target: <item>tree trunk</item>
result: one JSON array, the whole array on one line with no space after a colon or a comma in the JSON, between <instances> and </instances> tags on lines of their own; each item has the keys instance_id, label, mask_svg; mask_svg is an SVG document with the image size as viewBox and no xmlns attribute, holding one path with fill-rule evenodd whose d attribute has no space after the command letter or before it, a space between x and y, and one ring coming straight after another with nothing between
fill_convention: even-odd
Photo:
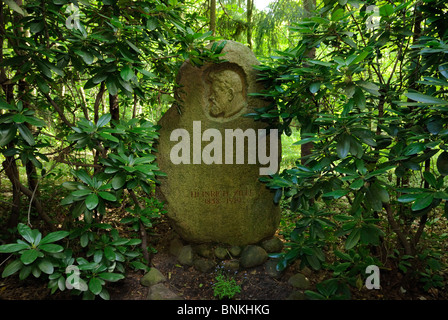
<instances>
[{"instance_id":1,"label":"tree trunk","mask_svg":"<svg viewBox=\"0 0 448 320\"><path fill-rule=\"evenodd\" d=\"M216 32L216 0L210 0L210 31L212 31L212 35L214 36Z\"/></svg>"},{"instance_id":2,"label":"tree trunk","mask_svg":"<svg viewBox=\"0 0 448 320\"><path fill-rule=\"evenodd\" d=\"M253 49L252 48L252 21L253 7L254 3L252 2L255 0L247 0L247 41L249 48Z\"/></svg>"},{"instance_id":3,"label":"tree trunk","mask_svg":"<svg viewBox=\"0 0 448 320\"><path fill-rule=\"evenodd\" d=\"M306 162L308 157L311 153L314 146L313 142L309 142L301 145L301 162L302 166ZM304 0L303 4L304 10L304 16L306 17L310 17L312 13L316 6L316 0ZM315 56L315 48L311 48L307 53L306 56L309 58L313 59ZM304 126L302 126L301 131L301 137L303 140L305 132L306 133L308 133L308 130L312 130L312 128L310 127L304 130ZM314 109L313 113L317 113L319 111Z\"/></svg>"},{"instance_id":4,"label":"tree trunk","mask_svg":"<svg viewBox=\"0 0 448 320\"><path fill-rule=\"evenodd\" d=\"M119 108L119 102L118 95L113 95L109 94L109 104L110 112L112 119L113 120L117 121L120 119Z\"/></svg>"}]
</instances>

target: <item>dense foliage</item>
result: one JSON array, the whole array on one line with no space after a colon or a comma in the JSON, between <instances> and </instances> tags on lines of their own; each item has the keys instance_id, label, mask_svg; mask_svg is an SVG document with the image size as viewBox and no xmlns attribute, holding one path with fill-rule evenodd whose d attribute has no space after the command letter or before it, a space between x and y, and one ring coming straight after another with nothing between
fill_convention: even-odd
<instances>
[{"instance_id":1,"label":"dense foliage","mask_svg":"<svg viewBox=\"0 0 448 320\"><path fill-rule=\"evenodd\" d=\"M264 97L272 99L275 103L251 115L257 119L280 121L280 127L286 135L290 135L294 126L300 126L301 139L295 144L309 146L295 165L272 177L264 179L268 186L277 190L278 199L282 196L289 201L291 211L299 213L299 218L291 235L291 250L283 256L282 267L300 257L302 264L317 269L329 264L326 255L333 255L334 278L327 282L333 295L345 295L347 291L346 283L356 286L357 277L371 264L383 266L391 256L397 257L401 268L413 279L418 278L430 286L444 286L440 274L444 249L437 242L429 247L420 243L430 225L445 228L448 211L448 195L445 178L448 173L446 98L447 75L446 45L448 21L446 17L447 4L443 1L373 2L374 6L357 1L324 1L313 15L290 27L296 33L297 45L276 53L275 60L258 68L268 84ZM344 242L344 246L337 246L338 238ZM336 209L338 205L344 204L343 208Z\"/></svg>"},{"instance_id":2,"label":"dense foliage","mask_svg":"<svg viewBox=\"0 0 448 320\"><path fill-rule=\"evenodd\" d=\"M152 151L158 135L155 123L174 100L174 80L180 64L187 58L199 65L220 56L221 46L205 46L217 38L237 40L250 46L264 63L257 67L267 90L256 94L274 103L247 116L276 125L285 137L297 138L294 145L302 148L302 152L292 154L292 164L284 164L281 173L260 179L277 193L275 199L283 208L281 231L289 246L288 251L278 254L280 270L299 259L302 267L329 270L332 276L307 293L313 299L348 298L352 287L362 287L367 265L378 265L384 270L398 269L405 275L401 286L407 288L417 281L425 289L446 287L446 219L448 215L448 193L445 178L448 173L448 129L446 88L448 84L448 31L447 4L440 0L407 1L309 0L299 1L275 0L263 11L257 10L253 0L191 1L165 0L77 0L4 0L0 8L0 138L2 189L10 191L1 197L1 239L8 243L0 246L4 277L17 274L21 280L31 276L47 279L52 292L68 288L86 298L109 298L105 283L122 279L127 268L147 269L153 249L148 246L148 232L163 212L163 205L153 197L159 171ZM218 294L230 295L226 288L217 286ZM113 215L118 211L127 213L118 217Z\"/></svg>"}]
</instances>

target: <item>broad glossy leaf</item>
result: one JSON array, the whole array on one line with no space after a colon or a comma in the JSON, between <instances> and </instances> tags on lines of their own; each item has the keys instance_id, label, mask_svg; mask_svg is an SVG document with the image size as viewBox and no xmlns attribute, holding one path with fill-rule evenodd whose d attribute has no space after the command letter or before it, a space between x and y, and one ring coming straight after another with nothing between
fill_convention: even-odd
<instances>
[{"instance_id":1,"label":"broad glossy leaf","mask_svg":"<svg viewBox=\"0 0 448 320\"><path fill-rule=\"evenodd\" d=\"M43 238L40 243L41 244L46 244L58 241L64 238L69 235L69 232L65 231L56 231L51 233L50 233Z\"/></svg>"},{"instance_id":2,"label":"broad glossy leaf","mask_svg":"<svg viewBox=\"0 0 448 320\"><path fill-rule=\"evenodd\" d=\"M112 247L108 246L104 249L104 254L106 258L110 261L115 261L116 257L115 251L114 251Z\"/></svg>"},{"instance_id":3,"label":"broad glossy leaf","mask_svg":"<svg viewBox=\"0 0 448 320\"><path fill-rule=\"evenodd\" d=\"M444 151L446 152L441 153L438 158L437 161L437 168L440 174L444 176L448 175L448 152Z\"/></svg>"},{"instance_id":4,"label":"broad glossy leaf","mask_svg":"<svg viewBox=\"0 0 448 320\"><path fill-rule=\"evenodd\" d=\"M102 116L101 116L98 121L96 125L99 128L104 126L110 122L111 118L111 114L106 114Z\"/></svg>"},{"instance_id":5,"label":"broad glossy leaf","mask_svg":"<svg viewBox=\"0 0 448 320\"><path fill-rule=\"evenodd\" d=\"M107 192L102 191L98 193L99 196L105 200L110 201L115 201L117 200L115 196L115 195L112 194L108 192Z\"/></svg>"},{"instance_id":6,"label":"broad glossy leaf","mask_svg":"<svg viewBox=\"0 0 448 320\"><path fill-rule=\"evenodd\" d=\"M126 65L120 72L120 74L121 78L125 81L129 81L134 77L134 73L132 69L129 65Z\"/></svg>"},{"instance_id":7,"label":"broad glossy leaf","mask_svg":"<svg viewBox=\"0 0 448 320\"><path fill-rule=\"evenodd\" d=\"M360 239L361 233L361 232L359 228L357 228L353 230L348 237L345 244L345 247L347 250L351 249L356 246Z\"/></svg>"},{"instance_id":8,"label":"broad glossy leaf","mask_svg":"<svg viewBox=\"0 0 448 320\"><path fill-rule=\"evenodd\" d=\"M38 251L35 249L30 249L28 250L23 252L21 255L20 259L25 265L30 264L36 260L38 256Z\"/></svg>"},{"instance_id":9,"label":"broad glossy leaf","mask_svg":"<svg viewBox=\"0 0 448 320\"><path fill-rule=\"evenodd\" d=\"M431 204L434 199L434 195L432 194L427 194L417 199L414 203L411 208L414 211L416 211L424 209L431 205Z\"/></svg>"},{"instance_id":10,"label":"broad glossy leaf","mask_svg":"<svg viewBox=\"0 0 448 320\"><path fill-rule=\"evenodd\" d=\"M65 249L60 245L54 244L42 244L44 245L39 245L39 248L44 251L47 252L52 253L56 253L61 252Z\"/></svg>"},{"instance_id":11,"label":"broad glossy leaf","mask_svg":"<svg viewBox=\"0 0 448 320\"><path fill-rule=\"evenodd\" d=\"M117 173L112 180L112 187L116 190L122 188L126 182L126 177L128 176L124 173Z\"/></svg>"},{"instance_id":12,"label":"broad glossy leaf","mask_svg":"<svg viewBox=\"0 0 448 320\"><path fill-rule=\"evenodd\" d=\"M41 259L43 260L39 261L38 266L41 271L47 274L52 274L54 270L54 267L52 263L47 259Z\"/></svg>"},{"instance_id":13,"label":"broad glossy leaf","mask_svg":"<svg viewBox=\"0 0 448 320\"><path fill-rule=\"evenodd\" d=\"M92 193L85 199L85 203L88 210L92 210L96 208L99 202L98 196L96 194Z\"/></svg>"},{"instance_id":14,"label":"broad glossy leaf","mask_svg":"<svg viewBox=\"0 0 448 320\"><path fill-rule=\"evenodd\" d=\"M434 97L416 92L409 92L405 94L405 96L412 100L424 103L440 105L447 105L448 103L447 101Z\"/></svg>"},{"instance_id":15,"label":"broad glossy leaf","mask_svg":"<svg viewBox=\"0 0 448 320\"><path fill-rule=\"evenodd\" d=\"M432 187L436 188L437 182L437 181L435 177L431 172L425 171L423 174L424 178L429 184Z\"/></svg>"},{"instance_id":16,"label":"broad glossy leaf","mask_svg":"<svg viewBox=\"0 0 448 320\"><path fill-rule=\"evenodd\" d=\"M105 273L100 273L98 276L102 279L107 281L114 282L118 281L125 278L123 274L113 273L103 272Z\"/></svg>"},{"instance_id":17,"label":"broad glossy leaf","mask_svg":"<svg viewBox=\"0 0 448 320\"><path fill-rule=\"evenodd\" d=\"M0 129L0 147L2 147L6 145L13 140L16 135L17 129L15 125L10 125L8 126Z\"/></svg>"},{"instance_id":18,"label":"broad glossy leaf","mask_svg":"<svg viewBox=\"0 0 448 320\"><path fill-rule=\"evenodd\" d=\"M13 274L22 268L24 265L20 259L16 259L6 266L7 267L3 270L2 275L3 278L7 277Z\"/></svg>"},{"instance_id":19,"label":"broad glossy leaf","mask_svg":"<svg viewBox=\"0 0 448 320\"><path fill-rule=\"evenodd\" d=\"M101 282L98 278L94 277L90 279L89 284L89 289L93 294L98 295L102 290L102 286Z\"/></svg>"},{"instance_id":20,"label":"broad glossy leaf","mask_svg":"<svg viewBox=\"0 0 448 320\"><path fill-rule=\"evenodd\" d=\"M30 243L34 243L34 240L33 233L30 227L25 224L21 223L19 223L17 228L19 233L24 239Z\"/></svg>"},{"instance_id":21,"label":"broad glossy leaf","mask_svg":"<svg viewBox=\"0 0 448 320\"><path fill-rule=\"evenodd\" d=\"M26 249L30 248L29 247L28 245L19 243L13 243L11 244L1 245L0 248L0 253L11 253L20 251Z\"/></svg>"},{"instance_id":22,"label":"broad glossy leaf","mask_svg":"<svg viewBox=\"0 0 448 320\"><path fill-rule=\"evenodd\" d=\"M344 159L348 154L350 150L350 137L347 135L342 135L336 145L336 150L339 157L339 158Z\"/></svg>"},{"instance_id":23,"label":"broad glossy leaf","mask_svg":"<svg viewBox=\"0 0 448 320\"><path fill-rule=\"evenodd\" d=\"M21 137L31 146L35 145L35 141L33 135L29 129L24 125L22 124L17 124L17 127L19 131Z\"/></svg>"}]
</instances>

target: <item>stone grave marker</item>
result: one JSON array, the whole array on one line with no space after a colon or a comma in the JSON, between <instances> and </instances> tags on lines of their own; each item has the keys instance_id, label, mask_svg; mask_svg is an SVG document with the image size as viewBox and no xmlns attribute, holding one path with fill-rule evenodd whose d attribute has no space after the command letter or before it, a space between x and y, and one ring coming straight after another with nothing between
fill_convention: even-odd
<instances>
[{"instance_id":1,"label":"stone grave marker","mask_svg":"<svg viewBox=\"0 0 448 320\"><path fill-rule=\"evenodd\" d=\"M252 67L259 63L250 49L239 43L227 40L223 50L222 63L209 63L200 67L194 66L187 61L180 68L177 79L179 87L176 93L176 102L163 116L159 122L160 126L157 159L161 171L168 175L159 179L161 183L160 191L162 199L166 204L167 215L177 233L186 241L198 243L224 243L234 245L243 245L256 243L273 235L277 229L280 217L280 207L273 202L274 193L258 180L263 175L277 173L281 154L280 140L277 130L266 129L266 124L244 115L269 103L249 94L262 91L262 86L256 79L256 71Z\"/></svg>"}]
</instances>

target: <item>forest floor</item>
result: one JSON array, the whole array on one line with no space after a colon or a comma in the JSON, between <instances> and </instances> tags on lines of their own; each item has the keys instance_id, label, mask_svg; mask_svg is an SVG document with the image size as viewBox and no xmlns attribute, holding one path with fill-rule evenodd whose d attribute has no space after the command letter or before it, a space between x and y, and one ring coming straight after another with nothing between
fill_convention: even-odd
<instances>
[{"instance_id":1,"label":"forest floor","mask_svg":"<svg viewBox=\"0 0 448 320\"><path fill-rule=\"evenodd\" d=\"M216 272L206 273L199 272L194 267L180 266L175 257L169 253L168 248L171 230L166 222L158 225L156 232L159 236L153 237L152 245L157 251L152 258L152 265L164 274L167 279L165 283L171 290L185 300L218 300L213 294L213 285L216 276ZM267 274L263 266L237 272L233 277L241 287L241 291L235 298L239 300L287 300L294 289L288 282L289 277L295 273L300 272L296 263L286 269L281 277L276 280ZM381 288L377 290L369 290L364 286L359 290L355 288L352 292L352 300L448 300L448 293L433 288L427 292L422 290L416 285L406 291L402 288L401 281L403 277L399 271L381 271ZM16 275L9 277L0 279L0 299L5 300L70 300L75 298L67 291L51 294L46 282L40 279L36 279L31 276L21 282ZM115 283L110 283L107 288L111 296L111 300L147 300L149 288L141 285L140 280L145 274L141 271L129 271L125 279ZM331 273L327 271L311 271L306 274L311 284L311 290L315 290L315 284L331 277Z\"/></svg>"}]
</instances>

